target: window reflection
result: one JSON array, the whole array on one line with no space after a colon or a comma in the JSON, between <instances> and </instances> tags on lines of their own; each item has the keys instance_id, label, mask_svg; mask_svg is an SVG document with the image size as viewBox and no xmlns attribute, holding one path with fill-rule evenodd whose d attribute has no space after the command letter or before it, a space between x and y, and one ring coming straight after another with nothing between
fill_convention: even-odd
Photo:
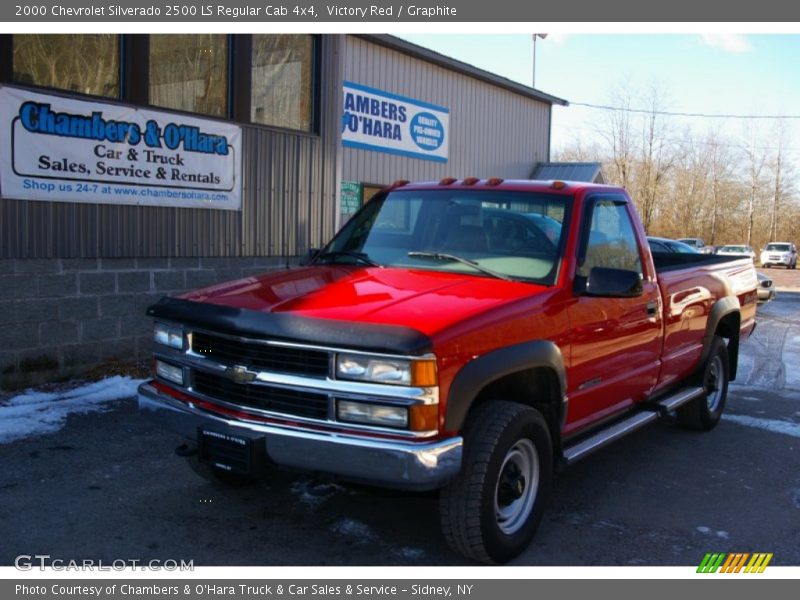
<instances>
[{"instance_id":1,"label":"window reflection","mask_svg":"<svg viewBox=\"0 0 800 600\"><path fill-rule=\"evenodd\" d=\"M312 113L313 37L308 35L265 35L253 35L252 69L251 122L286 128L308 131L312 128Z\"/></svg>"},{"instance_id":2,"label":"window reflection","mask_svg":"<svg viewBox=\"0 0 800 600\"><path fill-rule=\"evenodd\" d=\"M149 93L150 105L222 117L227 116L227 91L228 69L227 35L192 34L188 35L151 35L150 40L150 76Z\"/></svg>"},{"instance_id":3,"label":"window reflection","mask_svg":"<svg viewBox=\"0 0 800 600\"><path fill-rule=\"evenodd\" d=\"M13 40L13 76L16 83L55 88L78 93L115 98L119 96L119 44L117 35L105 34L68 35L63 34L33 34L29 35L14 35Z\"/></svg>"}]
</instances>

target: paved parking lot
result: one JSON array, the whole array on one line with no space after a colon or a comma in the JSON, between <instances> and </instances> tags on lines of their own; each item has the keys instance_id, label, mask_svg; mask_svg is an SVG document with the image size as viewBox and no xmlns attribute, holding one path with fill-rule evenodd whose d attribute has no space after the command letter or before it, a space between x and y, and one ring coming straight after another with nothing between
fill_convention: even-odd
<instances>
[{"instance_id":1,"label":"paved parking lot","mask_svg":"<svg viewBox=\"0 0 800 600\"><path fill-rule=\"evenodd\" d=\"M11 565L17 555L41 553L64 559L193 559L197 565L453 565L466 563L447 549L438 532L435 496L346 487L280 473L267 482L247 488L222 488L200 479L171 452L178 441L141 421L132 400L124 400L107 412L71 417L59 432L0 445L0 564ZM584 460L557 477L552 500L533 545L514 562L523 565L697 565L707 551L774 552L773 565L800 565L800 339L800 292L780 292L777 299L761 308L757 333L743 348L739 380L731 387L727 416L711 434L688 433L669 423L657 423Z\"/></svg>"}]
</instances>

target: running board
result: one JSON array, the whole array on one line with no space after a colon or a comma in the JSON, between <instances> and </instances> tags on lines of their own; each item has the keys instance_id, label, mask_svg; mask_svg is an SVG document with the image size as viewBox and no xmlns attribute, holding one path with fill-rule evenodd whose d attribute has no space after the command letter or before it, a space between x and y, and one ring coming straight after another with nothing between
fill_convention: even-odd
<instances>
[{"instance_id":1,"label":"running board","mask_svg":"<svg viewBox=\"0 0 800 600\"><path fill-rule=\"evenodd\" d=\"M640 410L621 420L615 422L587 438L584 438L572 445L568 445L564 450L563 457L567 465L571 464L585 457L608 444L621 438L671 412L686 403L704 394L704 389L700 387L691 387L653 403L648 404Z\"/></svg>"}]
</instances>

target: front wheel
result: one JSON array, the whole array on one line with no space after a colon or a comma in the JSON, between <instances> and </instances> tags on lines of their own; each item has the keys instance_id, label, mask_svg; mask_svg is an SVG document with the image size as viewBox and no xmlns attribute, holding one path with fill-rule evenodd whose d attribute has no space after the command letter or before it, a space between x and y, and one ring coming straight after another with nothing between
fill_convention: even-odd
<instances>
[{"instance_id":1,"label":"front wheel","mask_svg":"<svg viewBox=\"0 0 800 600\"><path fill-rule=\"evenodd\" d=\"M678 421L684 428L700 431L708 431L714 428L721 418L726 402L729 378L729 364L727 346L722 338L715 336L712 342L710 352L703 369L699 374L696 382L704 388L705 393L677 410Z\"/></svg>"},{"instance_id":2,"label":"front wheel","mask_svg":"<svg viewBox=\"0 0 800 600\"><path fill-rule=\"evenodd\" d=\"M464 433L464 460L460 474L440 494L440 518L444 537L452 549L476 561L492 564L504 563L521 553L530 543L541 519L550 491L553 466L551 438L546 422L540 413L532 408L508 401L491 401L478 407L468 420Z\"/></svg>"}]
</instances>

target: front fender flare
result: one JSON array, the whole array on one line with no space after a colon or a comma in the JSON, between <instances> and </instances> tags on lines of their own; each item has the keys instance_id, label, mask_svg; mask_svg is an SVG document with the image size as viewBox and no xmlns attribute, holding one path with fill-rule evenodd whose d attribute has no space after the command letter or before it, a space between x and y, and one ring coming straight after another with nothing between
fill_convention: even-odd
<instances>
[{"instance_id":1,"label":"front fender flare","mask_svg":"<svg viewBox=\"0 0 800 600\"><path fill-rule=\"evenodd\" d=\"M559 415L559 425L563 425L566 414L566 375L563 358L560 350L556 344L547 340L534 340L498 349L481 356L467 363L456 375L452 383L448 394L445 426L448 431L457 431L461 429L468 413L478 395L484 387L508 375L534 368L550 368L556 375L559 387L558 395L560 400Z\"/></svg>"}]
</instances>

